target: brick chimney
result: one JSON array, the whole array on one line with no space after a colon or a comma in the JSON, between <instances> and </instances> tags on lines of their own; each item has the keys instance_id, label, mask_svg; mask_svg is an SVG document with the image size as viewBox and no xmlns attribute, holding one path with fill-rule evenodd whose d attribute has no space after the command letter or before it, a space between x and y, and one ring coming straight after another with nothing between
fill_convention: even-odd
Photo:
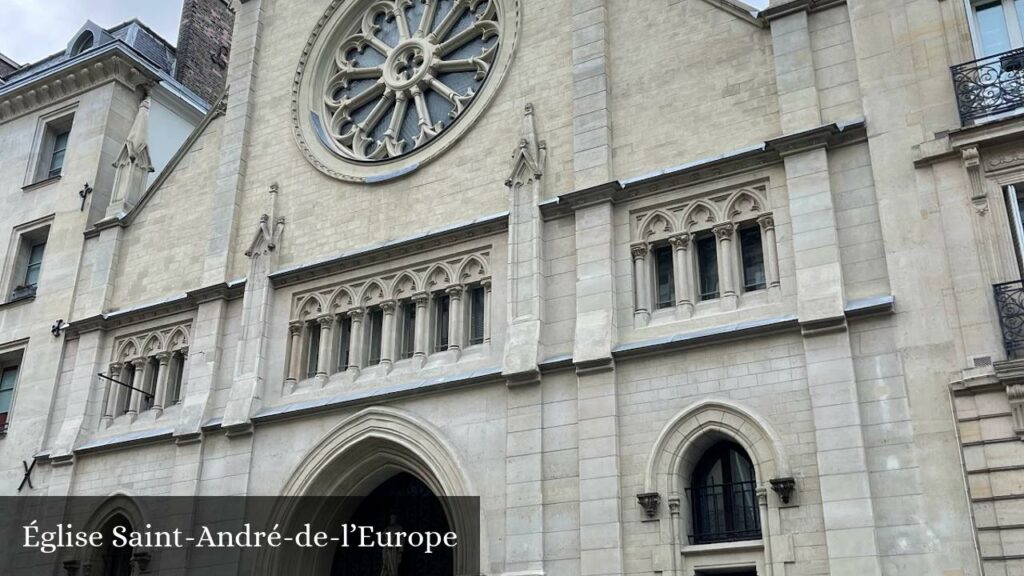
<instances>
[{"instance_id":1,"label":"brick chimney","mask_svg":"<svg viewBox=\"0 0 1024 576\"><path fill-rule=\"evenodd\" d=\"M184 0L183 5L176 52L175 78L211 104L224 89L234 20L234 14L226 0Z\"/></svg>"}]
</instances>

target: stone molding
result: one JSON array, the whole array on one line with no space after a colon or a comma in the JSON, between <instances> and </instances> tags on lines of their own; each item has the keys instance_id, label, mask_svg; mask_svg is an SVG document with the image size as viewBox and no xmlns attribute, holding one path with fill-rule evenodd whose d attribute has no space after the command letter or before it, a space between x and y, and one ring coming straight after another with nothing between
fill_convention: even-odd
<instances>
[{"instance_id":1,"label":"stone molding","mask_svg":"<svg viewBox=\"0 0 1024 576\"><path fill-rule=\"evenodd\" d=\"M159 79L159 73L141 62L122 41L116 41L91 53L89 57L68 63L54 71L41 72L37 77L28 77L19 82L3 86L0 92L0 124L83 92L110 81L118 82L133 90L142 85Z\"/></svg>"},{"instance_id":2,"label":"stone molding","mask_svg":"<svg viewBox=\"0 0 1024 576\"><path fill-rule=\"evenodd\" d=\"M490 250L478 250L462 256L424 262L405 269L365 278L344 281L293 295L290 321L309 321L325 314L341 314L356 309L382 305L387 302L412 298L421 292L455 291L469 284L480 283L491 279L489 264Z\"/></svg>"},{"instance_id":3,"label":"stone molding","mask_svg":"<svg viewBox=\"0 0 1024 576\"><path fill-rule=\"evenodd\" d=\"M766 421L736 402L722 399L709 399L699 401L684 409L672 418L661 431L648 457L644 479L643 492L667 495L670 499L679 497L679 488L675 478L681 473L684 463L694 464L704 449L714 441L723 437L734 441L745 449L754 465L759 486L767 486L770 478L791 477L789 461L781 438Z\"/></svg>"},{"instance_id":4,"label":"stone molding","mask_svg":"<svg viewBox=\"0 0 1024 576\"><path fill-rule=\"evenodd\" d=\"M621 203L739 174L745 174L781 163L786 155L818 148L835 149L866 141L866 127L863 119L830 124L813 129L777 138L737 150L671 167L649 174L626 180L617 180L563 194L540 205L544 219L565 217L582 207L606 201Z\"/></svg>"},{"instance_id":5,"label":"stone molding","mask_svg":"<svg viewBox=\"0 0 1024 576\"><path fill-rule=\"evenodd\" d=\"M772 214L768 211L767 184L763 183L689 199L664 207L640 210L631 214L633 242L649 243L669 240L675 235L713 229L723 224L736 224L748 221L754 221Z\"/></svg>"},{"instance_id":6,"label":"stone molding","mask_svg":"<svg viewBox=\"0 0 1024 576\"><path fill-rule=\"evenodd\" d=\"M111 361L121 363L147 357L154 356L160 353L170 353L187 350L191 340L191 321L181 323L121 337L115 339Z\"/></svg>"},{"instance_id":7,"label":"stone molding","mask_svg":"<svg viewBox=\"0 0 1024 576\"><path fill-rule=\"evenodd\" d=\"M347 161L327 149L319 140L318 132L314 124L310 101L323 100L318 94L318 84L324 81L323 62L336 60L332 55L337 46L340 26L351 16L350 12L367 4L332 0L318 20L303 49L293 80L291 95L291 116L294 138L302 154L316 169L333 178L350 182L376 183L404 176L435 159L452 147L477 122L493 101L511 65L518 39L521 19L519 0L501 0L496 4L499 12L500 43L486 82L482 86L479 93L474 95L472 105L449 126L435 137L433 141L410 153L389 161L372 164ZM458 2L460 6L472 2Z\"/></svg>"}]
</instances>

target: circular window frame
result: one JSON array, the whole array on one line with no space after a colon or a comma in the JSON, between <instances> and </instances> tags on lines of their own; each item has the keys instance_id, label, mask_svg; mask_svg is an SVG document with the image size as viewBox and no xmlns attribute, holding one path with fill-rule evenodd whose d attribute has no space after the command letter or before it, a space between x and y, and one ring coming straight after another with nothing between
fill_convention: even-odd
<instances>
[{"instance_id":1,"label":"circular window frame","mask_svg":"<svg viewBox=\"0 0 1024 576\"><path fill-rule=\"evenodd\" d=\"M506 78L517 44L520 22L520 0L491 0L498 9L500 34L498 48L493 67L465 111L431 141L399 157L369 162L359 162L343 158L328 148L321 140L313 124L312 113L318 109L326 69L333 60L333 50L344 40L349 28L349 18L362 18L362 13L379 0L332 0L316 25L305 46L293 81L292 98L292 113L293 131L296 141L305 158L319 171L335 179L352 182L373 183L389 181L409 174L445 153L474 125L489 107Z\"/></svg>"}]
</instances>

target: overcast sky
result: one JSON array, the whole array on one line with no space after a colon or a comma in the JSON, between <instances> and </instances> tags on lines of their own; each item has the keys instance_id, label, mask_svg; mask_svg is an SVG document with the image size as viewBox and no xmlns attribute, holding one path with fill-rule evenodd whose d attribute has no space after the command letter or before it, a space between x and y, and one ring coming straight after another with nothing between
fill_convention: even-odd
<instances>
[{"instance_id":1,"label":"overcast sky","mask_svg":"<svg viewBox=\"0 0 1024 576\"><path fill-rule=\"evenodd\" d=\"M176 44L178 26L182 0L0 0L0 15L3 19L3 31L0 35L0 52L21 64L32 62L64 49L74 33L89 19L106 28L133 18L138 18L171 43ZM749 5L759 8L765 7L769 0L745 0Z\"/></svg>"},{"instance_id":2,"label":"overcast sky","mask_svg":"<svg viewBox=\"0 0 1024 576\"><path fill-rule=\"evenodd\" d=\"M182 0L0 0L0 16L3 20L0 36L0 52L21 64L32 62L64 49L70 39L89 18L102 27L107 28L133 18L139 19L171 43L176 44L178 26Z\"/></svg>"}]
</instances>

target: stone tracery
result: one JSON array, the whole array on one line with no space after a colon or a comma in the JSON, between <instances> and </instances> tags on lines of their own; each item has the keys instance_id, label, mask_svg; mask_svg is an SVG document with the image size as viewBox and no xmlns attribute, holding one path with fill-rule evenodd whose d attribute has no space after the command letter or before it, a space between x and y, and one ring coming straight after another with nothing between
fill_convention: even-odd
<instances>
[{"instance_id":1,"label":"stone tracery","mask_svg":"<svg viewBox=\"0 0 1024 576\"><path fill-rule=\"evenodd\" d=\"M492 0L377 0L364 11L361 18L334 51L333 63L323 89L323 113L330 144L334 152L346 159L358 161L373 161L397 158L428 143L462 115L473 100L492 70L501 35L497 2Z\"/></svg>"}]
</instances>

